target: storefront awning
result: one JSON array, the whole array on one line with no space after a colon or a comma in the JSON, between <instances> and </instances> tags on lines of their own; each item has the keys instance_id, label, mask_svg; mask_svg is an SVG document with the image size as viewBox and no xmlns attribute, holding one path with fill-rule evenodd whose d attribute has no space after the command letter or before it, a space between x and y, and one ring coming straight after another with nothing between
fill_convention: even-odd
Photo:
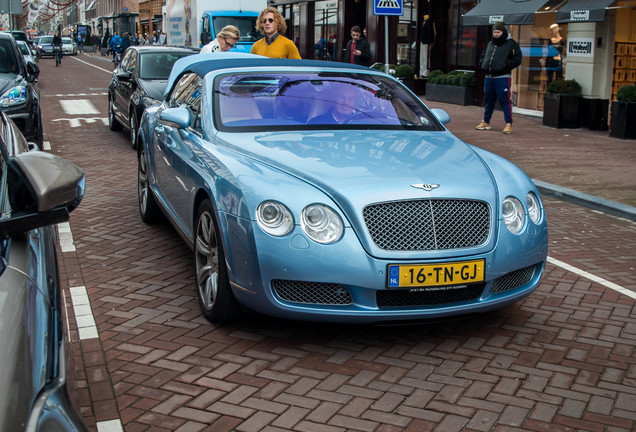
<instances>
[{"instance_id":1,"label":"storefront awning","mask_svg":"<svg viewBox=\"0 0 636 432\"><path fill-rule=\"evenodd\" d=\"M534 24L535 20L535 13L545 5L550 0L483 0L477 5L463 16L463 25L492 25L499 21L503 21L507 25L530 24Z\"/></svg>"},{"instance_id":2,"label":"storefront awning","mask_svg":"<svg viewBox=\"0 0 636 432\"><path fill-rule=\"evenodd\" d=\"M599 22L605 20L605 8L611 4L615 0L568 0L566 4L557 12L557 23L586 22Z\"/></svg>"}]
</instances>

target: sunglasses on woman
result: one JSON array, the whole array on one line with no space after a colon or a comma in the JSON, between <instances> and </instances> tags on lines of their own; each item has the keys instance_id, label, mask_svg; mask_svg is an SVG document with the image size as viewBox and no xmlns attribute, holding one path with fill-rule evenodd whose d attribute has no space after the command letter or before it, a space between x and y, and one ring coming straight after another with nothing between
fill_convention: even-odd
<instances>
[{"instance_id":1,"label":"sunglasses on woman","mask_svg":"<svg viewBox=\"0 0 636 432\"><path fill-rule=\"evenodd\" d=\"M230 49L234 47L235 47L236 44L231 44L233 43L228 42L228 40L224 38L225 43Z\"/></svg>"}]
</instances>

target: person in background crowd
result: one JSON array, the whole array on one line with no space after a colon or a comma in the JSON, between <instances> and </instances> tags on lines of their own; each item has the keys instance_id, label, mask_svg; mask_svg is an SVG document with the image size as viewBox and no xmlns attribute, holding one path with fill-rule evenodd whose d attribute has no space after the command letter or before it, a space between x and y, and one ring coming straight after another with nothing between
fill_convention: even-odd
<instances>
[{"instance_id":1,"label":"person in background crowd","mask_svg":"<svg viewBox=\"0 0 636 432\"><path fill-rule=\"evenodd\" d=\"M273 7L268 7L261 12L257 20L256 29L266 37L260 39L252 46L251 53L272 58L283 58L302 59L295 44L289 39L282 35L288 29L284 19L278 10Z\"/></svg>"},{"instance_id":2,"label":"person in background crowd","mask_svg":"<svg viewBox=\"0 0 636 432\"><path fill-rule=\"evenodd\" d=\"M224 27L217 35L216 38L206 45L201 49L200 53L221 52L225 52L229 50L234 47L240 38L240 34L238 28L232 25L229 25Z\"/></svg>"},{"instance_id":3,"label":"person in background crowd","mask_svg":"<svg viewBox=\"0 0 636 432\"><path fill-rule=\"evenodd\" d=\"M78 49L81 54L83 50L83 39L81 35L81 34L78 33L77 40Z\"/></svg>"},{"instance_id":4,"label":"person in background crowd","mask_svg":"<svg viewBox=\"0 0 636 432\"><path fill-rule=\"evenodd\" d=\"M116 61L117 55L122 53L123 52L122 47L122 39L116 31L110 40L109 44L109 48L112 52L113 56L113 61Z\"/></svg>"},{"instance_id":5,"label":"person in background crowd","mask_svg":"<svg viewBox=\"0 0 636 432\"><path fill-rule=\"evenodd\" d=\"M345 62L366 66L368 66L371 58L370 45L365 39L361 38L362 31L359 26L353 26L351 30L351 36L352 38L348 43L345 50Z\"/></svg>"},{"instance_id":6,"label":"person in background crowd","mask_svg":"<svg viewBox=\"0 0 636 432\"><path fill-rule=\"evenodd\" d=\"M480 130L491 130L490 121L493 113L496 100L499 101L506 123L502 133L509 135L512 131L512 105L510 99L511 71L520 65L522 60L522 54L518 43L510 37L503 22L497 22L493 27L491 39L481 55L479 64L486 74L484 84L484 94L485 106L483 120L475 129Z\"/></svg>"},{"instance_id":7,"label":"person in background crowd","mask_svg":"<svg viewBox=\"0 0 636 432\"><path fill-rule=\"evenodd\" d=\"M131 40L130 33L126 32L123 34L122 41L122 48L121 52L123 53L131 44Z\"/></svg>"}]
</instances>

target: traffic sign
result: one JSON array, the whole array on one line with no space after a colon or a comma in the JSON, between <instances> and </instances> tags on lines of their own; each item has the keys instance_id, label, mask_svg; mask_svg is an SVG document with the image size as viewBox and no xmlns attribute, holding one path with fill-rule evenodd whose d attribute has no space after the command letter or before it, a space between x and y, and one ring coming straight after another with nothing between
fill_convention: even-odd
<instances>
[{"instance_id":1,"label":"traffic sign","mask_svg":"<svg viewBox=\"0 0 636 432\"><path fill-rule=\"evenodd\" d=\"M374 15L395 15L399 16L403 15L403 0L373 0L373 11Z\"/></svg>"}]
</instances>

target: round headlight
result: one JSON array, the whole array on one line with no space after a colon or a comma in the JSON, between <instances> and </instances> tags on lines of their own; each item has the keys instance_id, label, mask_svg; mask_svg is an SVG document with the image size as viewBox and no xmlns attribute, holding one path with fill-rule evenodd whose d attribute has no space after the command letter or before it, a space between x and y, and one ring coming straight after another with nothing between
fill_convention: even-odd
<instances>
[{"instance_id":1,"label":"round headlight","mask_svg":"<svg viewBox=\"0 0 636 432\"><path fill-rule=\"evenodd\" d=\"M542 213L538 197L534 193L530 192L527 196L527 200L528 214L530 219L534 224L538 224L541 219Z\"/></svg>"},{"instance_id":2,"label":"round headlight","mask_svg":"<svg viewBox=\"0 0 636 432\"><path fill-rule=\"evenodd\" d=\"M502 215L506 226L511 233L516 234L522 230L525 220L525 213L524 208L520 201L513 197L508 197L504 199L502 206Z\"/></svg>"},{"instance_id":3,"label":"round headlight","mask_svg":"<svg viewBox=\"0 0 636 432\"><path fill-rule=\"evenodd\" d=\"M27 88L24 86L18 86L10 89L0 96L0 106L7 107L19 104L26 102L28 95Z\"/></svg>"},{"instance_id":4,"label":"round headlight","mask_svg":"<svg viewBox=\"0 0 636 432\"><path fill-rule=\"evenodd\" d=\"M287 207L280 203L275 201L265 201L259 205L256 211L256 217L258 225L267 233L274 236L283 236L289 233L293 229L294 223L292 214Z\"/></svg>"},{"instance_id":5,"label":"round headlight","mask_svg":"<svg viewBox=\"0 0 636 432\"><path fill-rule=\"evenodd\" d=\"M303 209L301 216L301 226L305 233L313 240L322 244L328 244L333 243L339 240L343 233L343 223L339 215L332 209L327 206L320 204L311 204Z\"/></svg>"}]
</instances>

